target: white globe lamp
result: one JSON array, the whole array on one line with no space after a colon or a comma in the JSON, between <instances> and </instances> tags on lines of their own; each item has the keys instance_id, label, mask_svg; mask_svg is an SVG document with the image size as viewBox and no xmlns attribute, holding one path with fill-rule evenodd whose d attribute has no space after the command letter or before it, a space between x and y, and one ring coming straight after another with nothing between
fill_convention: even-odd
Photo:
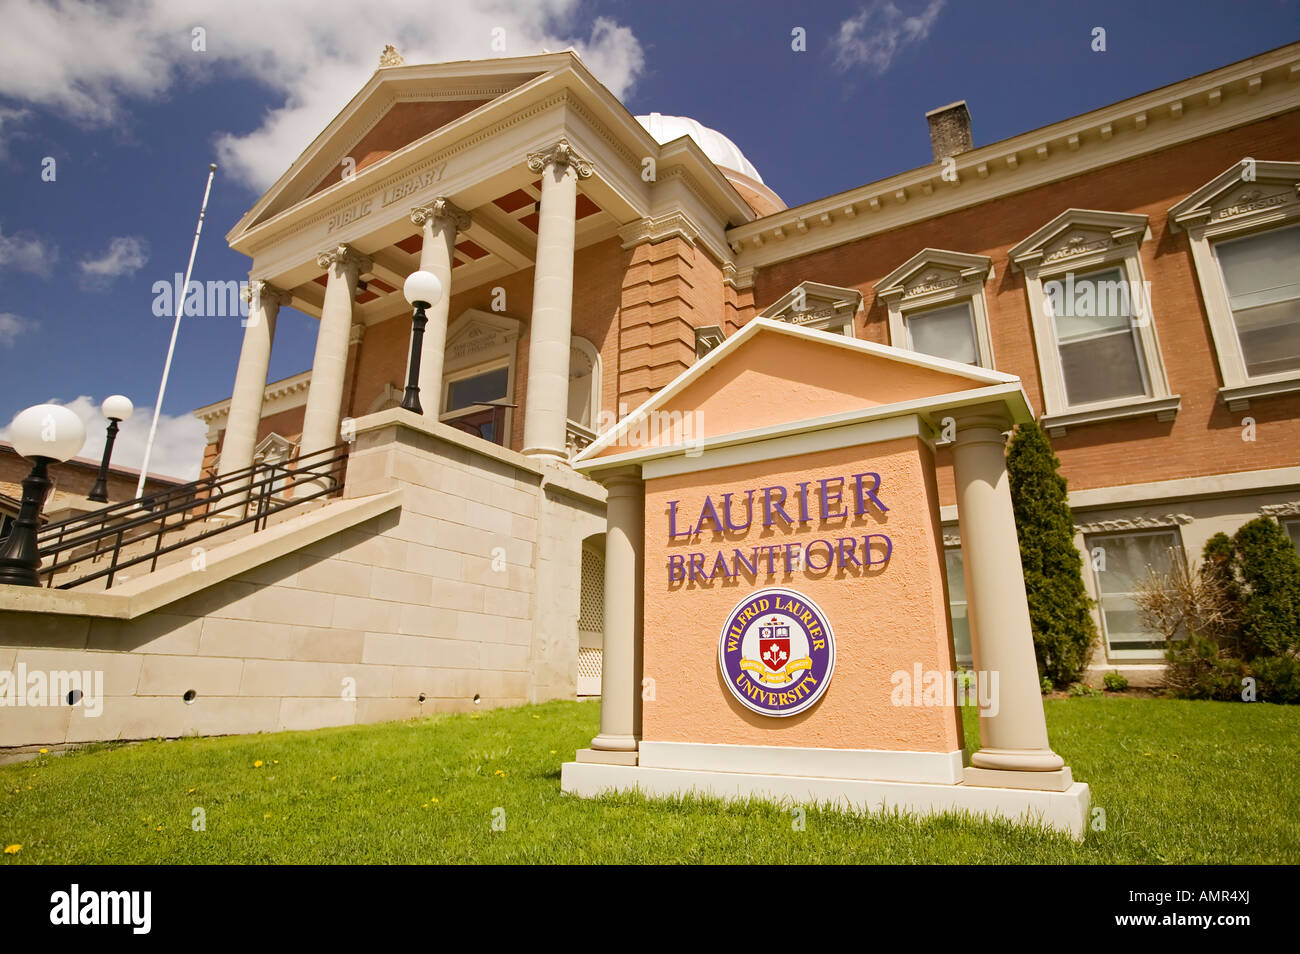
<instances>
[{"instance_id":1,"label":"white globe lamp","mask_svg":"<svg viewBox=\"0 0 1300 954\"><path fill-rule=\"evenodd\" d=\"M109 420L103 454L97 479L88 495L88 499L102 503L108 503L107 488L107 481L113 449L118 430L119 423L129 420L134 410L132 402L124 395L111 395L101 404L101 413Z\"/></svg>"},{"instance_id":2,"label":"white globe lamp","mask_svg":"<svg viewBox=\"0 0 1300 954\"><path fill-rule=\"evenodd\" d=\"M422 414L418 382L423 335L427 320L426 309L433 306L441 299L443 292L442 284L438 277L431 272L419 270L412 273L405 281L403 289L405 297L414 308L407 382L400 407L418 414Z\"/></svg>"},{"instance_id":3,"label":"white globe lamp","mask_svg":"<svg viewBox=\"0 0 1300 954\"><path fill-rule=\"evenodd\" d=\"M33 469L22 484L23 492L19 512L7 537L0 541L0 585L40 586L39 572L40 560L36 537L41 510L52 484L48 474L48 464L68 460L80 451L85 441L85 428L80 418L64 405L44 404L25 409L15 417L10 428L11 442L19 454L33 461Z\"/></svg>"}]
</instances>

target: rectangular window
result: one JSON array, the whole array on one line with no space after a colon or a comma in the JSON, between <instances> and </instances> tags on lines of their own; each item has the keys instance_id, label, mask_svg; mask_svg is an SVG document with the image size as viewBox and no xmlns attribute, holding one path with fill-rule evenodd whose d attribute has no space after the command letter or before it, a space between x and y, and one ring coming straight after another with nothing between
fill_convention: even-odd
<instances>
[{"instance_id":1,"label":"rectangular window","mask_svg":"<svg viewBox=\"0 0 1300 954\"><path fill-rule=\"evenodd\" d=\"M979 355L974 316L969 302L965 301L956 304L906 315L905 321L911 350L965 364L979 365Z\"/></svg>"},{"instance_id":2,"label":"rectangular window","mask_svg":"<svg viewBox=\"0 0 1300 954\"><path fill-rule=\"evenodd\" d=\"M1219 242L1214 247L1221 270L1247 373L1250 377L1300 369L1300 225L1242 238Z\"/></svg>"},{"instance_id":3,"label":"rectangular window","mask_svg":"<svg viewBox=\"0 0 1300 954\"><path fill-rule=\"evenodd\" d=\"M972 656L970 630L964 576L964 566L960 547L950 547L945 549L945 567L948 585L950 612L952 622L956 662L965 667L972 667Z\"/></svg>"},{"instance_id":4,"label":"rectangular window","mask_svg":"<svg viewBox=\"0 0 1300 954\"><path fill-rule=\"evenodd\" d=\"M1296 548L1300 551L1300 520L1283 521L1283 526Z\"/></svg>"},{"instance_id":5,"label":"rectangular window","mask_svg":"<svg viewBox=\"0 0 1300 954\"><path fill-rule=\"evenodd\" d=\"M504 431L505 410L503 406L492 406L489 402L506 400L509 381L509 367L502 367L448 382L443 420L452 426L497 444L504 444L506 439Z\"/></svg>"},{"instance_id":6,"label":"rectangular window","mask_svg":"<svg viewBox=\"0 0 1300 954\"><path fill-rule=\"evenodd\" d=\"M1164 573L1171 568L1175 559L1182 560L1181 542L1177 531L1163 531L1094 535L1087 540L1097 586L1104 635L1111 654L1154 655L1165 649L1163 641L1143 628L1139 621L1135 597L1138 585L1147 578L1149 572Z\"/></svg>"},{"instance_id":7,"label":"rectangular window","mask_svg":"<svg viewBox=\"0 0 1300 954\"><path fill-rule=\"evenodd\" d=\"M1132 321L1133 305L1121 269L1113 268L1073 277L1072 283L1057 279L1068 293L1054 296L1062 303L1054 309L1053 319L1067 399L1069 405L1083 405L1120 398L1149 395L1136 325Z\"/></svg>"},{"instance_id":8,"label":"rectangular window","mask_svg":"<svg viewBox=\"0 0 1300 954\"><path fill-rule=\"evenodd\" d=\"M452 381L448 385L446 411L450 412L492 401L505 400L508 381L508 367L502 367L490 371Z\"/></svg>"}]
</instances>

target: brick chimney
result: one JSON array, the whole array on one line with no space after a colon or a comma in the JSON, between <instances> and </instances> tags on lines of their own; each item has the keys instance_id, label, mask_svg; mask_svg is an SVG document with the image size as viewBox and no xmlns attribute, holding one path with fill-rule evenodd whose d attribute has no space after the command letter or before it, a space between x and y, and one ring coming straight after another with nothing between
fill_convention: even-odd
<instances>
[{"instance_id":1,"label":"brick chimney","mask_svg":"<svg viewBox=\"0 0 1300 954\"><path fill-rule=\"evenodd\" d=\"M937 163L946 157L955 156L973 149L970 113L964 100L937 108L926 113L930 131L934 159Z\"/></svg>"}]
</instances>

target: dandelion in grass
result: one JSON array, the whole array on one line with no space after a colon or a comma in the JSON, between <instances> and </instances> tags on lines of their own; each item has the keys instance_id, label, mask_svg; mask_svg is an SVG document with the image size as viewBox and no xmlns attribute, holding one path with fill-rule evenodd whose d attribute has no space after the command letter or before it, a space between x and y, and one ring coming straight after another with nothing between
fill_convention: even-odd
<instances>
[{"instance_id":1,"label":"dandelion in grass","mask_svg":"<svg viewBox=\"0 0 1300 954\"><path fill-rule=\"evenodd\" d=\"M264 764L262 760L255 760L253 764L253 768L261 768Z\"/></svg>"},{"instance_id":2,"label":"dandelion in grass","mask_svg":"<svg viewBox=\"0 0 1300 954\"><path fill-rule=\"evenodd\" d=\"M494 774L498 777L502 778L506 777L506 772L502 770L497 769Z\"/></svg>"},{"instance_id":3,"label":"dandelion in grass","mask_svg":"<svg viewBox=\"0 0 1300 954\"><path fill-rule=\"evenodd\" d=\"M9 855L14 855L20 852L22 848L22 844L10 844L4 850L4 854Z\"/></svg>"},{"instance_id":4,"label":"dandelion in grass","mask_svg":"<svg viewBox=\"0 0 1300 954\"><path fill-rule=\"evenodd\" d=\"M46 748L40 748L39 753L42 754L46 754L48 753L48 749Z\"/></svg>"}]
</instances>

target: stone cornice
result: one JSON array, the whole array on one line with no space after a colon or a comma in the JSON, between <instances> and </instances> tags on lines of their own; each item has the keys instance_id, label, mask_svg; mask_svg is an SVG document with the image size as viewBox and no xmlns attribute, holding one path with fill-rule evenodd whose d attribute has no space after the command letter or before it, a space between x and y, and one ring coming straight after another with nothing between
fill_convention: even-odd
<instances>
[{"instance_id":1,"label":"stone cornice","mask_svg":"<svg viewBox=\"0 0 1300 954\"><path fill-rule=\"evenodd\" d=\"M1300 500L1293 500L1281 504L1265 505L1260 508L1260 513L1264 515L1273 517L1300 516Z\"/></svg>"},{"instance_id":2,"label":"stone cornice","mask_svg":"<svg viewBox=\"0 0 1300 954\"><path fill-rule=\"evenodd\" d=\"M1118 518L1075 524L1076 532L1087 534L1091 533L1122 532L1150 529L1160 529L1190 524L1194 519L1191 515L1170 513L1162 516L1143 516Z\"/></svg>"},{"instance_id":3,"label":"stone cornice","mask_svg":"<svg viewBox=\"0 0 1300 954\"><path fill-rule=\"evenodd\" d=\"M1300 78L1300 46L1300 42L1052 125L957 155L954 180L946 180L938 162L728 229L727 240L737 255L738 267L764 267L993 200L1297 109L1297 82Z\"/></svg>"},{"instance_id":4,"label":"stone cornice","mask_svg":"<svg viewBox=\"0 0 1300 954\"><path fill-rule=\"evenodd\" d=\"M302 393L302 398L296 403L303 403L310 384L311 370L269 384L264 389L263 399L264 407L271 402ZM197 409L192 412L193 416L209 425L222 421L228 415L231 399L227 399Z\"/></svg>"},{"instance_id":5,"label":"stone cornice","mask_svg":"<svg viewBox=\"0 0 1300 954\"><path fill-rule=\"evenodd\" d=\"M679 237L694 245L700 238L701 233L699 228L688 216L681 212L672 212L665 215L643 218L617 229L624 249L646 243L657 243L673 237Z\"/></svg>"}]
</instances>

